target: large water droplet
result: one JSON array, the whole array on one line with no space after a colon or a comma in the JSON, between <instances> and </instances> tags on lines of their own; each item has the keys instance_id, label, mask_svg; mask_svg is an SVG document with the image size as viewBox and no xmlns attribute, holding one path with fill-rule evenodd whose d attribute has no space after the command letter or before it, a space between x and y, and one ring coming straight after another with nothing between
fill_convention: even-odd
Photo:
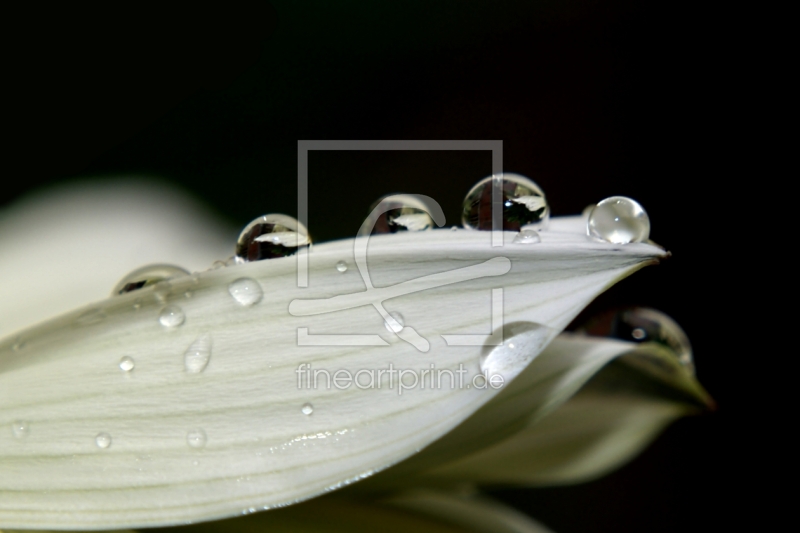
<instances>
[{"instance_id":1,"label":"large water droplet","mask_svg":"<svg viewBox=\"0 0 800 533\"><path fill-rule=\"evenodd\" d=\"M597 336L602 336L641 343L655 343L669 349L681 364L694 372L692 349L688 337L676 321L664 313L654 309L642 307L632 307L619 310L614 310L602 313L588 320L586 324L578 329L578 331Z\"/></svg>"},{"instance_id":2,"label":"large water droplet","mask_svg":"<svg viewBox=\"0 0 800 533\"><path fill-rule=\"evenodd\" d=\"M499 346L486 346L484 350L489 350L481 357L480 366L486 378L492 381L492 376L499 375L503 377L503 382L506 383L512 379L518 374L541 352L551 336L551 330L546 326L532 322L519 322L505 325L503 329L503 344Z\"/></svg>"},{"instance_id":3,"label":"large water droplet","mask_svg":"<svg viewBox=\"0 0 800 533\"><path fill-rule=\"evenodd\" d=\"M539 234L536 230L528 229L523 229L517 234L513 240L513 243L518 244L532 244L541 242L541 238Z\"/></svg>"},{"instance_id":4,"label":"large water droplet","mask_svg":"<svg viewBox=\"0 0 800 533\"><path fill-rule=\"evenodd\" d=\"M190 447L195 448L202 448L206 445L207 439L206 433L200 428L189 431L187 434L187 442Z\"/></svg>"},{"instance_id":5,"label":"large water droplet","mask_svg":"<svg viewBox=\"0 0 800 533\"><path fill-rule=\"evenodd\" d=\"M30 429L29 425L26 421L20 420L16 420L11 424L12 431L15 437L19 439L26 437L29 433Z\"/></svg>"},{"instance_id":6,"label":"large water droplet","mask_svg":"<svg viewBox=\"0 0 800 533\"><path fill-rule=\"evenodd\" d=\"M167 279L189 275L188 271L182 268L172 265L166 264L154 264L142 267L133 271L120 280L112 291L112 296L123 294L154 285Z\"/></svg>"},{"instance_id":7,"label":"large water droplet","mask_svg":"<svg viewBox=\"0 0 800 533\"><path fill-rule=\"evenodd\" d=\"M614 196L601 201L593 208L588 217L587 224L587 232L589 236L615 244L622 244L645 241L649 238L650 226L649 217L640 204L632 199L620 196Z\"/></svg>"},{"instance_id":8,"label":"large water droplet","mask_svg":"<svg viewBox=\"0 0 800 533\"><path fill-rule=\"evenodd\" d=\"M546 229L549 221L550 211L543 191L536 183L524 176L516 174L502 174L502 208L503 230L510 231L517 231L526 227L537 230ZM465 228L481 230L492 230L492 214L493 184L496 178L490 175L478 182L467 194L463 203L462 218L462 223Z\"/></svg>"},{"instance_id":9,"label":"large water droplet","mask_svg":"<svg viewBox=\"0 0 800 533\"><path fill-rule=\"evenodd\" d=\"M394 333L398 333L403 330L404 324L404 319L402 315L398 312L392 312L388 315L394 320L385 320L384 323L385 326L388 331Z\"/></svg>"},{"instance_id":10,"label":"large water droplet","mask_svg":"<svg viewBox=\"0 0 800 533\"><path fill-rule=\"evenodd\" d=\"M159 321L162 326L170 328L178 327L184 323L185 319L185 314L179 307L170 305L163 308L159 315Z\"/></svg>"},{"instance_id":11,"label":"large water droplet","mask_svg":"<svg viewBox=\"0 0 800 533\"><path fill-rule=\"evenodd\" d=\"M252 221L244 228L239 237L235 249L235 262L241 263L288 256L293 254L301 247L311 245L311 240L304 225L290 216L279 214L268 214L260 217Z\"/></svg>"},{"instance_id":12,"label":"large water droplet","mask_svg":"<svg viewBox=\"0 0 800 533\"><path fill-rule=\"evenodd\" d=\"M306 415L310 415L313 413L314 409L311 403L306 403L301 407L301 412Z\"/></svg>"},{"instance_id":13,"label":"large water droplet","mask_svg":"<svg viewBox=\"0 0 800 533\"><path fill-rule=\"evenodd\" d=\"M109 448L112 442L112 439L110 434L102 432L96 436L95 441L96 445L101 449L105 449Z\"/></svg>"},{"instance_id":14,"label":"large water droplet","mask_svg":"<svg viewBox=\"0 0 800 533\"><path fill-rule=\"evenodd\" d=\"M231 295L240 305L247 306L251 306L259 302L263 296L263 291L259 283L255 280L251 278L240 278L230 283L228 288Z\"/></svg>"},{"instance_id":15,"label":"large water droplet","mask_svg":"<svg viewBox=\"0 0 800 533\"><path fill-rule=\"evenodd\" d=\"M135 363L133 358L129 356L125 356L120 359L119 367L122 371L127 373L132 371L135 367Z\"/></svg>"},{"instance_id":16,"label":"large water droplet","mask_svg":"<svg viewBox=\"0 0 800 533\"><path fill-rule=\"evenodd\" d=\"M341 273L343 273L347 271L348 270L348 266L346 262L344 261L338 261L336 265L336 270Z\"/></svg>"},{"instance_id":17,"label":"large water droplet","mask_svg":"<svg viewBox=\"0 0 800 533\"><path fill-rule=\"evenodd\" d=\"M370 234L383 234L407 231L422 231L432 228L434 224L424 202L412 195L392 195L381 198L370 207L370 215L357 234L363 236Z\"/></svg>"},{"instance_id":18,"label":"large water droplet","mask_svg":"<svg viewBox=\"0 0 800 533\"><path fill-rule=\"evenodd\" d=\"M189 346L184 355L185 367L186 371L190 373L200 373L206 368L210 360L212 344L210 335L206 334L198 338Z\"/></svg>"}]
</instances>

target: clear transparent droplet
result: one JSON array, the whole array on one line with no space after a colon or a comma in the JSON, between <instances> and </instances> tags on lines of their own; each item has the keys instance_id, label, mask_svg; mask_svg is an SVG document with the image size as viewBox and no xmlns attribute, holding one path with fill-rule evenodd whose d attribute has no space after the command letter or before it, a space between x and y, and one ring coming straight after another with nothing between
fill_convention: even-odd
<instances>
[{"instance_id":1,"label":"clear transparent droplet","mask_svg":"<svg viewBox=\"0 0 800 533\"><path fill-rule=\"evenodd\" d=\"M587 234L594 238L617 244L623 244L646 241L649 237L650 229L650 223L648 215L639 203L632 199L620 196L614 196L601 201L593 208L588 217L587 224Z\"/></svg>"},{"instance_id":2,"label":"clear transparent droplet","mask_svg":"<svg viewBox=\"0 0 800 533\"><path fill-rule=\"evenodd\" d=\"M584 326L578 328L578 332L584 333L595 336L600 336L641 343L654 343L667 348L674 354L678 362L693 372L694 368L692 350L688 337L677 322L663 312L651 308L641 307L630 307L619 310L612 310L595 316L588 320Z\"/></svg>"},{"instance_id":3,"label":"clear transparent droplet","mask_svg":"<svg viewBox=\"0 0 800 533\"><path fill-rule=\"evenodd\" d=\"M190 447L195 448L202 448L206 445L207 439L206 434L203 429L199 429L190 430L187 434L187 442Z\"/></svg>"},{"instance_id":4,"label":"clear transparent droplet","mask_svg":"<svg viewBox=\"0 0 800 533\"><path fill-rule=\"evenodd\" d=\"M403 330L404 326L404 319L402 315L398 312L392 312L388 315L394 320L385 320L384 323L385 326L388 331L394 333L398 333Z\"/></svg>"},{"instance_id":5,"label":"clear transparent droplet","mask_svg":"<svg viewBox=\"0 0 800 533\"><path fill-rule=\"evenodd\" d=\"M513 243L518 244L533 244L541 242L541 238L537 230L529 229L523 229L517 234L513 240Z\"/></svg>"},{"instance_id":6,"label":"clear transparent droplet","mask_svg":"<svg viewBox=\"0 0 800 533\"><path fill-rule=\"evenodd\" d=\"M394 233L408 231L423 231L434 227L434 222L426 209L426 205L419 199L412 195L390 195L382 198L372 205L367 219L358 232L359 236Z\"/></svg>"},{"instance_id":7,"label":"clear transparent droplet","mask_svg":"<svg viewBox=\"0 0 800 533\"><path fill-rule=\"evenodd\" d=\"M111 296L123 294L151 286L168 279L189 275L188 271L182 268L172 265L166 264L152 264L137 269L133 271L120 280L112 291Z\"/></svg>"},{"instance_id":8,"label":"clear transparent droplet","mask_svg":"<svg viewBox=\"0 0 800 533\"><path fill-rule=\"evenodd\" d=\"M492 376L497 375L502 376L505 383L517 376L543 349L552 335L551 328L535 322L517 322L505 325L503 329L503 344L499 346L485 346L480 361L480 367L486 378L492 382Z\"/></svg>"},{"instance_id":9,"label":"clear transparent droplet","mask_svg":"<svg viewBox=\"0 0 800 533\"><path fill-rule=\"evenodd\" d=\"M252 221L244 228L239 237L235 249L235 262L240 263L283 257L294 254L300 248L311 244L311 239L305 226L292 217L280 214L268 214L260 217Z\"/></svg>"},{"instance_id":10,"label":"clear transparent droplet","mask_svg":"<svg viewBox=\"0 0 800 533\"><path fill-rule=\"evenodd\" d=\"M26 437L29 434L30 430L29 424L25 421L21 420L15 420L11 426L13 434L17 439L21 439Z\"/></svg>"},{"instance_id":11,"label":"clear transparent droplet","mask_svg":"<svg viewBox=\"0 0 800 533\"><path fill-rule=\"evenodd\" d=\"M301 407L301 412L306 415L310 415L313 413L314 409L311 403L306 403Z\"/></svg>"},{"instance_id":12,"label":"clear transparent droplet","mask_svg":"<svg viewBox=\"0 0 800 533\"><path fill-rule=\"evenodd\" d=\"M189 346L184 355L185 368L188 373L199 373L204 371L210 361L212 345L211 336L206 334L199 337Z\"/></svg>"},{"instance_id":13,"label":"clear transparent droplet","mask_svg":"<svg viewBox=\"0 0 800 533\"><path fill-rule=\"evenodd\" d=\"M343 273L347 271L348 270L348 266L346 262L344 261L338 261L336 265L336 270L341 273Z\"/></svg>"},{"instance_id":14,"label":"clear transparent droplet","mask_svg":"<svg viewBox=\"0 0 800 533\"><path fill-rule=\"evenodd\" d=\"M128 373L132 371L135 366L135 362L133 358L129 356L123 356L120 360L119 365L120 369L124 372Z\"/></svg>"},{"instance_id":15,"label":"clear transparent droplet","mask_svg":"<svg viewBox=\"0 0 800 533\"><path fill-rule=\"evenodd\" d=\"M106 449L110 447L112 442L112 439L110 434L104 432L100 432L95 438L95 442L98 447L102 449Z\"/></svg>"},{"instance_id":16,"label":"clear transparent droplet","mask_svg":"<svg viewBox=\"0 0 800 533\"><path fill-rule=\"evenodd\" d=\"M536 230L546 229L549 221L550 211L543 191L536 183L524 176L517 174L502 174L502 209L503 231L518 231L526 227ZM462 223L465 228L480 230L492 230L492 215L493 185L497 178L490 176L481 180L468 192L463 203L462 216Z\"/></svg>"},{"instance_id":17,"label":"clear transparent droplet","mask_svg":"<svg viewBox=\"0 0 800 533\"><path fill-rule=\"evenodd\" d=\"M251 306L259 302L263 296L263 291L259 283L255 280L251 278L240 278L230 283L228 288L231 295L241 306Z\"/></svg>"},{"instance_id":18,"label":"clear transparent droplet","mask_svg":"<svg viewBox=\"0 0 800 533\"><path fill-rule=\"evenodd\" d=\"M163 308L159 315L159 321L162 326L170 328L178 327L184 323L185 319L185 315L181 308L171 305Z\"/></svg>"}]
</instances>

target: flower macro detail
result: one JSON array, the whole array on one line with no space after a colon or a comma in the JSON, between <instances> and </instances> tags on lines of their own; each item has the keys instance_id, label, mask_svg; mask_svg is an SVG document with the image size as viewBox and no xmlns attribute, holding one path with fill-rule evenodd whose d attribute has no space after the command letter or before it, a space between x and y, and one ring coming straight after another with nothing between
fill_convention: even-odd
<instances>
[{"instance_id":1,"label":"flower macro detail","mask_svg":"<svg viewBox=\"0 0 800 533\"><path fill-rule=\"evenodd\" d=\"M353 484L340 494L391 494L379 512L409 511L441 517L465 501L435 493L408 492L409 487L446 487L456 484L527 484L568 482L600 475L643 447L669 420L711 404L706 392L665 348L561 333L586 305L615 282L666 256L664 249L644 241L620 245L587 238L584 217L553 217L535 244L520 244L516 232L503 232L502 246L492 246L491 232L441 229L371 235L367 258L372 291L359 274L353 239L316 244L308 254L308 287L298 286L298 258L290 256L205 270L214 258L226 257L223 228L198 215L196 208L170 191L121 194L130 185L118 184L64 201L64 195L35 201L2 219L5 271L20 277L4 279L4 302L33 301L39 306L15 321L13 304L2 310L0 353L0 424L9 430L0 432L0 527L92 529L161 526L217 519L286 506ZM83 257L30 277L18 258L41 228L23 223L39 209L38 223L51 228L67 249L83 249ZM629 393L590 379L613 360L612 371L640 374L683 395L683 403L648 399L632 405ZM175 263L195 272L105 298L124 272L150 262ZM169 217L157 209L146 226L136 228L141 216L119 220L125 205L141 207L153 198L169 198ZM162 257L112 257L117 251L149 240ZM124 225L127 237L103 240L105 232L78 233L77 225L95 226L101 219L108 229ZM566 447L546 443L542 431L563 444L583 425L587 432ZM634 421L639 432L619 433L621 420ZM586 433L605 441L605 447L589 446ZM93 288L77 295L70 290L73 283ZM392 321L375 310L378 297ZM55 214L68 226L60 229L50 219ZM325 497L302 505L330 505ZM173 244L191 242L191 253ZM355 343L337 342L343 337L363 339Z\"/></svg>"}]
</instances>

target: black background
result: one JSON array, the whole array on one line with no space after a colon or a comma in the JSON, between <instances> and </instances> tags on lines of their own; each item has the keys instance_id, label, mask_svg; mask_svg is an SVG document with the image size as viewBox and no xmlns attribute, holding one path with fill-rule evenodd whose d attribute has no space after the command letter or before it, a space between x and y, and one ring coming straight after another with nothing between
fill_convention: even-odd
<instances>
[{"instance_id":1,"label":"black background","mask_svg":"<svg viewBox=\"0 0 800 533\"><path fill-rule=\"evenodd\" d=\"M4 136L1 206L42 187L84 177L148 176L183 187L237 226L267 212L296 213L297 140L448 139L503 140L505 171L529 175L545 190L555 215L579 213L586 205L617 193L635 198L648 210L652 223L651 237L674 253L670 260L637 273L592 304L591 312L629 303L665 310L683 326L693 343L699 379L720 404L715 414L678 421L638 459L602 480L571 487L498 491L494 494L560 532L696 531L721 527L729 469L723 452L735 438L733 422L739 402L727 371L736 354L720 342L718 250L708 242L722 202L709 199L719 175L709 144L713 131L713 51L708 44L711 25L696 8L677 3L575 0L527 2L463 1L429 2L278 2L174 11L117 4L113 13L74 6L6 13ZM450 224L457 223L461 199L473 183L491 172L489 152L314 153L310 157L310 229L317 242L354 234L372 201L389 192L425 193L440 201Z\"/></svg>"}]
</instances>

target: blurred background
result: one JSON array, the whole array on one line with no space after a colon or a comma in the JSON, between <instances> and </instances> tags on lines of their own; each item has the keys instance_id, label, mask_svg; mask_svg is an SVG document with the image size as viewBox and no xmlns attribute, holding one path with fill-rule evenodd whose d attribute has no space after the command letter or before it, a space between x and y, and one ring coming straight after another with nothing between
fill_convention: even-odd
<instances>
[{"instance_id":1,"label":"blurred background","mask_svg":"<svg viewBox=\"0 0 800 533\"><path fill-rule=\"evenodd\" d=\"M586 206L614 194L634 197L648 210L652 224L651 238L674 253L670 260L637 273L594 303L586 315L633 303L663 310L683 326L693 344L698 378L720 405L717 413L678 421L635 461L603 479L571 487L495 490L493 494L559 532L698 531L719 527L728 486L725 450L735 438L734 422L739 401L727 373L733 354L720 343L722 320L716 308L725 288L718 276L721 258L704 231L724 202L708 203L717 179L707 144L711 125L712 51L704 45L709 22L683 5L618 0L446 1L259 2L171 11L124 3L105 13L70 3L45 12L21 8L7 15L5 78L3 173L0 208L38 190L78 179L148 178L184 189L237 228L270 211L296 215L297 140L458 139L503 140L504 171L525 174L544 188L554 215L577 214ZM393 191L426 194L442 204L449 224L458 224L461 201L473 183L492 172L490 152L312 152L309 160L310 232L317 242L354 235L372 202Z\"/></svg>"}]
</instances>

